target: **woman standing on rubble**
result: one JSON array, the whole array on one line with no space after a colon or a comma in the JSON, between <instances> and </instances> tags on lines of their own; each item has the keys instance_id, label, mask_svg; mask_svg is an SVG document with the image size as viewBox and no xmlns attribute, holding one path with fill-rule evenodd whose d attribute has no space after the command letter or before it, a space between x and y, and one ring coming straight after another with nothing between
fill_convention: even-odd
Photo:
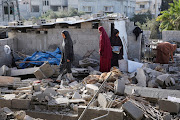
<instances>
[{"instance_id":1,"label":"woman standing on rubble","mask_svg":"<svg viewBox=\"0 0 180 120\"><path fill-rule=\"evenodd\" d=\"M123 59L123 45L121 40L119 36L119 31L116 29L114 29L113 34L110 38L112 49L112 56L111 63L111 67L115 66L119 67L118 63L118 59L119 60Z\"/></svg>"},{"instance_id":2,"label":"woman standing on rubble","mask_svg":"<svg viewBox=\"0 0 180 120\"><path fill-rule=\"evenodd\" d=\"M99 30L100 36L100 40L99 44L100 50L99 48L100 58L100 71L103 72L109 72L111 67L111 63L112 51L110 40L105 30L101 25L98 30Z\"/></svg>"},{"instance_id":3,"label":"woman standing on rubble","mask_svg":"<svg viewBox=\"0 0 180 120\"><path fill-rule=\"evenodd\" d=\"M157 47L157 50L156 63L164 64L168 64L170 59L170 55L173 62L174 62L173 56L173 52L177 49L177 45L176 44L172 44L168 42L162 42L164 43L159 43Z\"/></svg>"},{"instance_id":4,"label":"woman standing on rubble","mask_svg":"<svg viewBox=\"0 0 180 120\"><path fill-rule=\"evenodd\" d=\"M72 75L71 66L74 59L73 43L70 35L68 31L64 31L61 33L63 38L62 49L62 56L60 64L60 74L57 80L58 81L60 81L62 76L67 73L67 78L71 81L75 80L74 79L74 77Z\"/></svg>"}]
</instances>

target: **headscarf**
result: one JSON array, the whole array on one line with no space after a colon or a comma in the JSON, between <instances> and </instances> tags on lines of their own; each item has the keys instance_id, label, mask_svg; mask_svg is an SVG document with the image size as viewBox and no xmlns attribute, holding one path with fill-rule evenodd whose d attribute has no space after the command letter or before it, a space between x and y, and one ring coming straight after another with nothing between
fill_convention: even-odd
<instances>
[{"instance_id":1,"label":"headscarf","mask_svg":"<svg viewBox=\"0 0 180 120\"><path fill-rule=\"evenodd\" d=\"M111 60L112 54L112 50L110 40L105 30L101 25L98 29L101 33L100 37L100 41L99 46L100 44L100 50L99 51L101 56L105 58L110 58Z\"/></svg>"},{"instance_id":2,"label":"headscarf","mask_svg":"<svg viewBox=\"0 0 180 120\"><path fill-rule=\"evenodd\" d=\"M66 54L68 59L72 61L74 57L73 44L71 37L68 31L62 31L62 32L65 36L64 43L65 41L65 54Z\"/></svg>"},{"instance_id":3,"label":"headscarf","mask_svg":"<svg viewBox=\"0 0 180 120\"><path fill-rule=\"evenodd\" d=\"M115 35L120 32L116 29L114 29L113 32L112 37L111 35L110 39L114 39L118 36Z\"/></svg>"}]
</instances>

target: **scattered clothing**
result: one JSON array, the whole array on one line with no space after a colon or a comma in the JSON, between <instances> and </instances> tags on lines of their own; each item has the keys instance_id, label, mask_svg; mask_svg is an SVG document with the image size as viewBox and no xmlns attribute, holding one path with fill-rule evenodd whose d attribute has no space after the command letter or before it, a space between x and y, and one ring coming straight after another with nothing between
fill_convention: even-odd
<instances>
[{"instance_id":1,"label":"scattered clothing","mask_svg":"<svg viewBox=\"0 0 180 120\"><path fill-rule=\"evenodd\" d=\"M171 44L168 42L164 42L159 44L158 43L157 50L156 62L162 64L168 64L170 59L170 55L173 55L173 53L175 50L175 44Z\"/></svg>"},{"instance_id":2,"label":"scattered clothing","mask_svg":"<svg viewBox=\"0 0 180 120\"><path fill-rule=\"evenodd\" d=\"M133 30L133 34L134 33L136 37L136 42L137 40L137 39L142 32L143 34L143 31L138 27L137 27Z\"/></svg>"},{"instance_id":3,"label":"scattered clothing","mask_svg":"<svg viewBox=\"0 0 180 120\"><path fill-rule=\"evenodd\" d=\"M110 40L104 28L102 26L100 27L99 28L100 33L101 31L100 38L99 46L100 48L99 52L100 54L100 71L103 72L109 72L111 67L111 66L112 50Z\"/></svg>"},{"instance_id":4,"label":"scattered clothing","mask_svg":"<svg viewBox=\"0 0 180 120\"><path fill-rule=\"evenodd\" d=\"M112 47L117 46L119 46L120 47L119 52L119 54L116 53L112 51L112 52L111 67L115 66L119 67L118 63L118 59L119 60L123 59L123 45L121 40L119 36L117 38L116 34L120 32L119 31L115 29L113 34L110 38L111 44Z\"/></svg>"}]
</instances>

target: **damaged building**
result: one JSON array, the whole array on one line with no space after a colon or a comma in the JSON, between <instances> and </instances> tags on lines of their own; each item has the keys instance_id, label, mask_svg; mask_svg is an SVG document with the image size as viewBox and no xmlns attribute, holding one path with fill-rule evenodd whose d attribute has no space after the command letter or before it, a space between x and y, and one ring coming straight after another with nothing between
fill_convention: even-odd
<instances>
[{"instance_id":1,"label":"damaged building","mask_svg":"<svg viewBox=\"0 0 180 120\"><path fill-rule=\"evenodd\" d=\"M136 26L126 18L119 14L113 14L105 16L97 14L95 15L85 15L80 17L62 18L46 21L42 20L33 25L26 24L20 25L12 25L5 27L11 31L8 34L9 38L3 39L0 40L0 67L0 96L0 117L4 120L12 119L23 120L45 119L46 120L96 120L100 119L105 120L142 120L146 119L159 120L178 120L180 117L180 62L180 56L178 50L174 55L174 63L170 62L169 64L160 64L149 62L142 62L142 50L144 45L142 41L142 33L137 38L133 32ZM119 61L119 68L115 67L112 67L110 72L101 73L98 68L99 64L99 38L98 27L103 26L110 37L114 28L118 29L120 32L119 36L120 36L124 46L124 60ZM31 61L25 58L35 57L39 57L40 54L44 56L49 55L49 59L58 59L60 52L62 41L61 33L64 29L70 32L74 46L75 62L71 72L76 79L76 81L69 81L66 74L62 78L61 83L54 82L59 77L59 68L57 64L56 65L46 61ZM12 59L16 59L15 64L25 67L23 69L18 67L11 67ZM43 63L39 65L28 65L33 62ZM144 32L144 35L148 36L149 32Z\"/></svg>"}]
</instances>

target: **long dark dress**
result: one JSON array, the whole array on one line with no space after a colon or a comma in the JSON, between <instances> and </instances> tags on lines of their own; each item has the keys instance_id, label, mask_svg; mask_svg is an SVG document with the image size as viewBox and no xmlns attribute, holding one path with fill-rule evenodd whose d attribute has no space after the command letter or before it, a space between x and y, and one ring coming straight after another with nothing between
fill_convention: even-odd
<instances>
[{"instance_id":1,"label":"long dark dress","mask_svg":"<svg viewBox=\"0 0 180 120\"><path fill-rule=\"evenodd\" d=\"M101 31L99 46L101 48L99 49L100 55L100 71L103 72L109 72L111 67L111 62L112 52L111 52L112 50L110 41L108 36L104 28L101 26L100 28L99 26L99 31Z\"/></svg>"},{"instance_id":2,"label":"long dark dress","mask_svg":"<svg viewBox=\"0 0 180 120\"><path fill-rule=\"evenodd\" d=\"M74 56L73 47L73 43L68 31L63 31L62 33L64 34L66 38L64 40L63 38L62 49L62 58L60 64L60 73L64 74L67 73L72 73L71 69L71 65L73 61ZM70 60L70 62L67 62L67 60Z\"/></svg>"},{"instance_id":3,"label":"long dark dress","mask_svg":"<svg viewBox=\"0 0 180 120\"><path fill-rule=\"evenodd\" d=\"M173 45L168 42L165 42L158 44L157 49L156 63L164 64L168 64L170 59L170 55L173 54L174 50Z\"/></svg>"},{"instance_id":4,"label":"long dark dress","mask_svg":"<svg viewBox=\"0 0 180 120\"><path fill-rule=\"evenodd\" d=\"M113 52L112 53L111 65L112 67L115 66L119 67L118 63L118 59L119 60L123 59L123 45L121 40L119 36L118 37L114 36L112 37L110 37L111 44L112 48L114 46L121 46L120 52L121 53L117 54Z\"/></svg>"}]
</instances>

